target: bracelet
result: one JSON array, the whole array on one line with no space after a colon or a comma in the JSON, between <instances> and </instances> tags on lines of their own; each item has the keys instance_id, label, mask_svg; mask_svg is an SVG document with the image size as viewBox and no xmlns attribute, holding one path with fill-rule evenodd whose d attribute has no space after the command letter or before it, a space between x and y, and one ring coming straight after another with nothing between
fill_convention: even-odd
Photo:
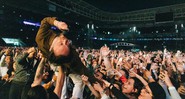
<instances>
[{"instance_id":1,"label":"bracelet","mask_svg":"<svg viewBox=\"0 0 185 99\"><path fill-rule=\"evenodd\" d=\"M148 81L154 77L150 76L148 77Z\"/></svg>"}]
</instances>

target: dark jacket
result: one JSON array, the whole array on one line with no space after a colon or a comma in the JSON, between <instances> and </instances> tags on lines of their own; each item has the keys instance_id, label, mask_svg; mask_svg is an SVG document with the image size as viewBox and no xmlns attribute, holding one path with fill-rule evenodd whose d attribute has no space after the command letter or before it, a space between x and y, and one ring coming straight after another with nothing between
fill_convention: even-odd
<instances>
[{"instance_id":1,"label":"dark jacket","mask_svg":"<svg viewBox=\"0 0 185 99\"><path fill-rule=\"evenodd\" d=\"M15 69L15 74L13 80L13 81L25 83L32 83L37 67L39 63L39 60L38 60L34 58L32 62L32 63L28 61L28 56L29 54L27 53L22 54L18 55L15 61L16 71Z\"/></svg>"}]
</instances>

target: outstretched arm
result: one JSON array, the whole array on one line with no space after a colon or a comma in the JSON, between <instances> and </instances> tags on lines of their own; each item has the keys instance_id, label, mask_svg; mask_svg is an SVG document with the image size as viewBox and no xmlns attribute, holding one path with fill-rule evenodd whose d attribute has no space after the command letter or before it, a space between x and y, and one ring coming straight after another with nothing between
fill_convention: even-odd
<instances>
[{"instance_id":1,"label":"outstretched arm","mask_svg":"<svg viewBox=\"0 0 185 99\"><path fill-rule=\"evenodd\" d=\"M104 64L105 64L107 70L109 70L112 66L111 65L110 58L109 60L108 56L110 52L109 48L107 46L103 46L102 48L101 46L100 52L104 60Z\"/></svg>"},{"instance_id":2,"label":"outstretched arm","mask_svg":"<svg viewBox=\"0 0 185 99\"><path fill-rule=\"evenodd\" d=\"M48 38L50 38L50 37L52 34L50 30L51 28L51 26L56 26L58 29L63 30L68 30L68 27L66 23L61 21L58 21L56 17L48 17L44 18L41 22L41 25L37 33L36 38L36 42L40 42L40 40Z\"/></svg>"},{"instance_id":3,"label":"outstretched arm","mask_svg":"<svg viewBox=\"0 0 185 99\"><path fill-rule=\"evenodd\" d=\"M55 87L54 92L60 99L62 89L64 82L64 77L65 79L64 75L65 77L63 70L61 66L58 66L58 72L59 70L56 82L56 86Z\"/></svg>"},{"instance_id":4,"label":"outstretched arm","mask_svg":"<svg viewBox=\"0 0 185 99\"><path fill-rule=\"evenodd\" d=\"M165 83L168 87L169 92L172 98L173 99L181 99L181 98L175 87L173 85L168 75L167 71L164 71L160 73L159 78L160 79L165 82Z\"/></svg>"},{"instance_id":5,"label":"outstretched arm","mask_svg":"<svg viewBox=\"0 0 185 99\"><path fill-rule=\"evenodd\" d=\"M86 75L82 75L81 77L84 84L88 86L88 87L95 96L96 97L100 97L99 93L95 90L88 80L88 77Z\"/></svg>"},{"instance_id":6,"label":"outstretched arm","mask_svg":"<svg viewBox=\"0 0 185 99\"><path fill-rule=\"evenodd\" d=\"M33 82L31 86L33 87L39 85L41 85L43 72L44 67L45 63L45 58L42 58L40 62L36 71L35 77Z\"/></svg>"}]
</instances>

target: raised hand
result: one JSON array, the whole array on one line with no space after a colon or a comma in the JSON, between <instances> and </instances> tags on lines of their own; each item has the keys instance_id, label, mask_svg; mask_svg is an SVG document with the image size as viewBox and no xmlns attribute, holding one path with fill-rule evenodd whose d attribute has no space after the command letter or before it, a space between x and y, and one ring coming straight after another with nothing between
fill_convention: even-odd
<instances>
[{"instance_id":1,"label":"raised hand","mask_svg":"<svg viewBox=\"0 0 185 99\"><path fill-rule=\"evenodd\" d=\"M182 74L184 74L184 70L183 65L184 64L178 63L176 65L178 71Z\"/></svg>"},{"instance_id":2,"label":"raised hand","mask_svg":"<svg viewBox=\"0 0 185 99\"><path fill-rule=\"evenodd\" d=\"M109 47L105 46L102 46L100 50L101 55L104 57L107 57L105 56L109 55L110 52Z\"/></svg>"},{"instance_id":3,"label":"raised hand","mask_svg":"<svg viewBox=\"0 0 185 99\"><path fill-rule=\"evenodd\" d=\"M185 88L182 84L178 89L178 93L182 95L185 95Z\"/></svg>"},{"instance_id":4,"label":"raised hand","mask_svg":"<svg viewBox=\"0 0 185 99\"><path fill-rule=\"evenodd\" d=\"M173 86L169 77L167 71L164 71L160 73L159 78L160 79L165 82L168 87L169 87Z\"/></svg>"},{"instance_id":5,"label":"raised hand","mask_svg":"<svg viewBox=\"0 0 185 99\"><path fill-rule=\"evenodd\" d=\"M64 22L55 20L54 23L55 26L60 30L69 30L68 27L68 25Z\"/></svg>"},{"instance_id":6,"label":"raised hand","mask_svg":"<svg viewBox=\"0 0 185 99\"><path fill-rule=\"evenodd\" d=\"M114 69L114 73L116 77L120 78L122 75L118 70Z\"/></svg>"},{"instance_id":7,"label":"raised hand","mask_svg":"<svg viewBox=\"0 0 185 99\"><path fill-rule=\"evenodd\" d=\"M112 84L108 82L109 81L103 80L102 80L106 87L108 87Z\"/></svg>"},{"instance_id":8,"label":"raised hand","mask_svg":"<svg viewBox=\"0 0 185 99\"><path fill-rule=\"evenodd\" d=\"M9 55L12 54L12 50L9 48L5 50L5 55Z\"/></svg>"}]
</instances>

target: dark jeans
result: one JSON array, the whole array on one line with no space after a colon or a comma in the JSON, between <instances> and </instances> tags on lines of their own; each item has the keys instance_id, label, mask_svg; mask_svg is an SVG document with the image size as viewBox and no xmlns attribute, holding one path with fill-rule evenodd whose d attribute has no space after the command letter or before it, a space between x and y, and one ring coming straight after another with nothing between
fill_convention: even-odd
<instances>
[{"instance_id":1,"label":"dark jeans","mask_svg":"<svg viewBox=\"0 0 185 99\"><path fill-rule=\"evenodd\" d=\"M27 84L25 83L12 81L9 93L9 99L26 99L27 97L27 92L28 92L30 88L30 84Z\"/></svg>"}]
</instances>

